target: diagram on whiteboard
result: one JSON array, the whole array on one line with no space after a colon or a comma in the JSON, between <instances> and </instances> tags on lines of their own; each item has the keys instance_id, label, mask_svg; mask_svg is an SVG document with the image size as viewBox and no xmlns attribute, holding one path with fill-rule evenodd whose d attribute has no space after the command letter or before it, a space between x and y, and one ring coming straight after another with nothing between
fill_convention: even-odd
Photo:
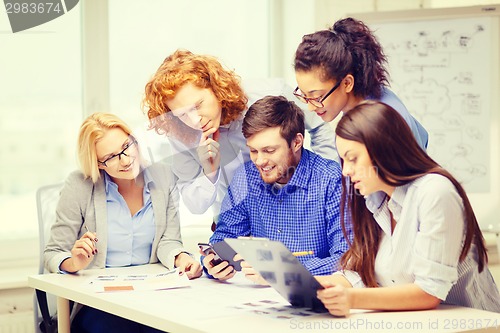
<instances>
[{"instance_id":1,"label":"diagram on whiteboard","mask_svg":"<svg viewBox=\"0 0 500 333\"><path fill-rule=\"evenodd\" d=\"M460 180L467 192L489 192L490 176L490 139L491 69L491 18L443 20L370 25L379 39L388 57L391 88L402 100L410 112L429 132L428 154Z\"/></svg>"}]
</instances>

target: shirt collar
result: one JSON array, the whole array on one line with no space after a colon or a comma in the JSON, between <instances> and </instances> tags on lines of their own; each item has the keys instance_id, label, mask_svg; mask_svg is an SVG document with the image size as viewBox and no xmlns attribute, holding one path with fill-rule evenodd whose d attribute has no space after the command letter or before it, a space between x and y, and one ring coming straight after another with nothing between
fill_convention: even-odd
<instances>
[{"instance_id":1,"label":"shirt collar","mask_svg":"<svg viewBox=\"0 0 500 333\"><path fill-rule=\"evenodd\" d=\"M374 212L381 207L387 195L384 191L379 191L369 195L365 197L366 203L367 208L373 213ZM415 181L399 186L395 187L393 194L392 192L391 201L401 206L402 206L407 193L408 189Z\"/></svg>"},{"instance_id":2,"label":"shirt collar","mask_svg":"<svg viewBox=\"0 0 500 333\"><path fill-rule=\"evenodd\" d=\"M107 193L108 195L111 188L111 187L116 188L117 188L117 185L113 182L111 178L107 173L108 172L103 172L104 176L104 182L106 195Z\"/></svg>"},{"instance_id":3,"label":"shirt collar","mask_svg":"<svg viewBox=\"0 0 500 333\"><path fill-rule=\"evenodd\" d=\"M392 213L393 217L396 221L399 221L401 214L402 209L407 192L412 183L410 181L410 183L400 186L396 187L394 191L388 204L389 209Z\"/></svg>"},{"instance_id":4,"label":"shirt collar","mask_svg":"<svg viewBox=\"0 0 500 333\"><path fill-rule=\"evenodd\" d=\"M311 175L310 164L310 154L307 150L302 148L301 158L297 167L292 177L286 185L291 186L300 187L306 189Z\"/></svg>"},{"instance_id":5,"label":"shirt collar","mask_svg":"<svg viewBox=\"0 0 500 333\"><path fill-rule=\"evenodd\" d=\"M412 183L409 183L404 185L396 187L389 201L385 201L388 197L387 194L381 191L371 194L366 197L366 204L367 208L371 211L374 217L377 222L387 234L390 234L390 229L386 230L386 228L390 228L390 221L388 221L388 225L386 226L379 216L385 215L381 212L385 209L389 209L393 217L396 221L400 220L403 205L408 189Z\"/></svg>"},{"instance_id":6,"label":"shirt collar","mask_svg":"<svg viewBox=\"0 0 500 333\"><path fill-rule=\"evenodd\" d=\"M387 194L381 191L377 191L379 192L372 193L365 197L365 202L368 209L371 213L375 213L378 209L380 209L386 198Z\"/></svg>"},{"instance_id":7,"label":"shirt collar","mask_svg":"<svg viewBox=\"0 0 500 333\"><path fill-rule=\"evenodd\" d=\"M153 179L151 173L148 168L147 168L142 171L142 173L144 180L145 188L148 194L150 192L150 188L151 184L155 184ZM103 172L104 176L104 181L106 194L109 194L110 189L113 188L117 190L118 186L117 185L111 178L108 174L107 172ZM141 176L141 174L138 175Z\"/></svg>"},{"instance_id":8,"label":"shirt collar","mask_svg":"<svg viewBox=\"0 0 500 333\"><path fill-rule=\"evenodd\" d=\"M145 188L148 194L150 192L150 188L154 183L154 181L150 171L147 167L143 170L143 174L144 180Z\"/></svg>"}]
</instances>

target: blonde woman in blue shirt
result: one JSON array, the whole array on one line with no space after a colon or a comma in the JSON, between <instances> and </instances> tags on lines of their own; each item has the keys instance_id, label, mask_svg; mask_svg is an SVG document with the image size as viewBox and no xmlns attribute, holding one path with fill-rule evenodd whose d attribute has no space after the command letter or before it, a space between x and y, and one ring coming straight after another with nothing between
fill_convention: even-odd
<instances>
[{"instance_id":1,"label":"blonde woman in blue shirt","mask_svg":"<svg viewBox=\"0 0 500 333\"><path fill-rule=\"evenodd\" d=\"M342 162L343 175L351 181L343 183L343 203L347 200L352 216L353 242L341 260L342 270L327 277L317 277L325 288L317 294L332 315L346 316L351 308L380 310L417 310L432 309L441 303L445 303L491 311L500 312L500 296L487 266L487 255L483 237L470 203L463 188L451 174L442 168L420 148L405 120L391 107L383 103L371 101L360 104L343 116L336 128L336 143ZM378 192L379 202L365 202L364 196Z\"/></svg>"},{"instance_id":2,"label":"blonde woman in blue shirt","mask_svg":"<svg viewBox=\"0 0 500 333\"><path fill-rule=\"evenodd\" d=\"M165 165L155 164L146 168L142 161L138 144L129 127L114 114L96 113L87 118L81 125L78 142L78 152L81 170L72 173L65 182L56 211L57 218L51 230L51 236L44 253L46 268L51 272L73 273L89 268L119 267L160 262L171 270L176 267L190 278L201 276L201 265L189 255L183 247L181 239L178 206L179 197L169 169ZM72 332L157 332L157 330L99 310L84 306L77 313L72 323Z\"/></svg>"}]
</instances>

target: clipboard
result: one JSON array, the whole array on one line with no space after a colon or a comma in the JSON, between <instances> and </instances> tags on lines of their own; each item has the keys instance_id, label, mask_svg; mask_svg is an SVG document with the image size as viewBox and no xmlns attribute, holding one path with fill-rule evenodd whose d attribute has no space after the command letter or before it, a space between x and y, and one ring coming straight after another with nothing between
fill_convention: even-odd
<instances>
[{"instance_id":1,"label":"clipboard","mask_svg":"<svg viewBox=\"0 0 500 333\"><path fill-rule=\"evenodd\" d=\"M236 239L227 237L224 241L226 242L258 271L264 279L294 307L302 307L309 308L317 312L328 312L323 304L317 297L317 289L324 289L314 277L287 248L281 241L274 241L264 238L241 237Z\"/></svg>"}]
</instances>

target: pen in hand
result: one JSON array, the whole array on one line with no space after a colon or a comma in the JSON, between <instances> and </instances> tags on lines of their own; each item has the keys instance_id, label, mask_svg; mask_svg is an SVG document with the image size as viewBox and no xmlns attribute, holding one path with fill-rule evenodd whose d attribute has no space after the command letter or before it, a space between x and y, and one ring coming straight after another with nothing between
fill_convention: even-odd
<instances>
[{"instance_id":1,"label":"pen in hand","mask_svg":"<svg viewBox=\"0 0 500 333\"><path fill-rule=\"evenodd\" d=\"M95 237L90 239L92 240L92 241L95 249L94 249L92 253L93 255L97 254L98 251L95 245L95 243L99 240ZM86 225L84 226L87 232L92 234L95 235L94 233L90 232L90 231Z\"/></svg>"}]
</instances>

